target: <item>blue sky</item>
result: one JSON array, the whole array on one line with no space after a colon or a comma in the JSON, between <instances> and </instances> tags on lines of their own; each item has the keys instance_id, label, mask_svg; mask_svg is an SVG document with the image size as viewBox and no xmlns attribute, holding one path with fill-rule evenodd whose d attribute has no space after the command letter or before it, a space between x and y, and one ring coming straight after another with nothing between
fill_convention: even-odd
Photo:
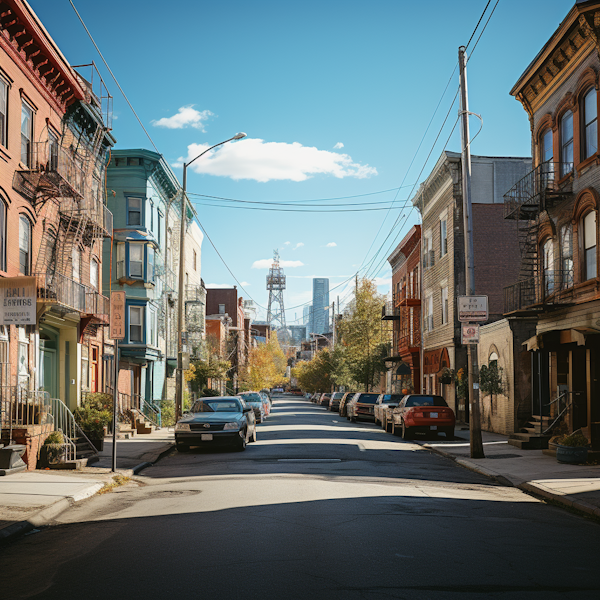
<instances>
[{"instance_id":1,"label":"blue sky","mask_svg":"<svg viewBox=\"0 0 600 600\"><path fill-rule=\"evenodd\" d=\"M211 200L192 195L201 222L234 274L257 303L266 307L265 262L278 247L288 280L285 298L288 322L302 315L302 308L290 308L310 300L313 277L330 277L331 288L342 283L377 254L370 268L360 273L379 278L381 293L389 289L388 249L395 238L399 241L417 219L416 210L402 209L424 165L422 180L437 160L458 114L456 105L427 165L425 161L459 84L456 73L412 167L408 168L457 60L458 47L467 42L485 6L486 0L411 2L403 0L326 0L301 2L173 0L170 4L153 0L73 0L120 83L160 151L181 178L180 160L243 131L249 136L197 161L198 172L189 171L188 189L191 193L250 201L293 202L318 206L356 202L361 205L333 209L363 209L362 203L386 203L367 207L386 209L360 212L300 213L241 209L262 206ZM529 122L522 107L508 92L574 3L562 0L501 0L467 67L471 110L482 115L485 126L471 147L474 154L525 156L530 154ZM31 5L71 64L101 61L67 0L30 0ZM101 63L100 68L115 99L113 131L119 148L152 148L150 143ZM231 285L235 282L206 239L203 245L202 268L205 283ZM331 291L331 297L348 298L351 282ZM448 143L448 150L460 150L458 129ZM399 214L402 226L383 244ZM362 195L357 198L323 202L317 200Z\"/></svg>"}]
</instances>

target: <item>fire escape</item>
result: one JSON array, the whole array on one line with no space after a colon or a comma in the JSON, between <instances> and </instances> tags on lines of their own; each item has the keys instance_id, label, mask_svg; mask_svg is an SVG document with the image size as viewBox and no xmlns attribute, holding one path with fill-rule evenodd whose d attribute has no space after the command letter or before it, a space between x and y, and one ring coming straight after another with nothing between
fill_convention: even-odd
<instances>
[{"instance_id":1,"label":"fire escape","mask_svg":"<svg viewBox=\"0 0 600 600\"><path fill-rule=\"evenodd\" d=\"M74 253L85 247L92 247L96 241L101 242L103 238L112 236L112 214L104 204L102 196L107 146L106 141L109 120L103 112L103 102L107 95L97 96L92 90L92 84L79 76L84 88L88 91L86 104L78 104L65 119L62 138L51 138L47 141L32 143L29 167L15 172L12 186L29 200L43 223L44 231L32 272L37 280L37 300L59 314L79 313L81 321L80 333L94 334L99 326L108 325L109 300L92 287L73 279Z\"/></svg>"},{"instance_id":2,"label":"fire escape","mask_svg":"<svg viewBox=\"0 0 600 600\"><path fill-rule=\"evenodd\" d=\"M539 250L540 215L557 206L572 195L574 176L573 164L548 161L539 165L519 181L504 196L504 218L516 221L521 261L518 282L504 288L504 313L527 314L546 309L554 305L563 305L570 300L570 294L567 290L573 286L573 270L561 268L560 260L546 266Z\"/></svg>"}]
</instances>

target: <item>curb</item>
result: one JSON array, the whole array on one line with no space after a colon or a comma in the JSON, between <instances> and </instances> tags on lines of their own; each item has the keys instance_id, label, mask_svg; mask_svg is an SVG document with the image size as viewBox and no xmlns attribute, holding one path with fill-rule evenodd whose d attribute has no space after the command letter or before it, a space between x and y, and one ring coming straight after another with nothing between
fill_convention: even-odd
<instances>
[{"instance_id":1,"label":"curb","mask_svg":"<svg viewBox=\"0 0 600 600\"><path fill-rule=\"evenodd\" d=\"M132 468L132 474L139 474L143 470L148 467L152 466L171 452L175 447L174 443L170 443L168 447L161 451L156 457L149 461L145 461Z\"/></svg>"}]
</instances>

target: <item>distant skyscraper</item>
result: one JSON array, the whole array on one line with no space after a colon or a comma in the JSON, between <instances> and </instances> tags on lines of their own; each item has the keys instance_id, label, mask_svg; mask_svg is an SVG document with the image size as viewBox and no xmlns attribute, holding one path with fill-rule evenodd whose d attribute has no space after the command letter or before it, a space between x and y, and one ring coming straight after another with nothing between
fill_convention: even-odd
<instances>
[{"instance_id":1,"label":"distant skyscraper","mask_svg":"<svg viewBox=\"0 0 600 600\"><path fill-rule=\"evenodd\" d=\"M329 332L329 280L326 278L313 278L312 326L311 333L323 334Z\"/></svg>"},{"instance_id":2,"label":"distant skyscraper","mask_svg":"<svg viewBox=\"0 0 600 600\"><path fill-rule=\"evenodd\" d=\"M312 304L308 305L309 306L304 306L303 311L303 323L306 327L306 338L308 339L310 338L310 334L312 330L312 322L311 318L312 314Z\"/></svg>"}]
</instances>

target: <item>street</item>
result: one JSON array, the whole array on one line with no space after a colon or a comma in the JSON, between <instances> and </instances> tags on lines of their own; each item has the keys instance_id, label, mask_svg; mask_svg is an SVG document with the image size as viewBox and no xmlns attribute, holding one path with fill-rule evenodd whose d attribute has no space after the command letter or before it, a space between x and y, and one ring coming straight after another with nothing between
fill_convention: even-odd
<instances>
[{"instance_id":1,"label":"street","mask_svg":"<svg viewBox=\"0 0 600 600\"><path fill-rule=\"evenodd\" d=\"M8 600L27 598L71 600L105 598L225 598L266 599L299 598L361 600L385 598L422 599L487 598L597 599L600 595L598 524L544 503L514 488L504 487L366 422L354 424L302 398L277 396L271 416L258 429L258 440L244 452L199 450L168 456L124 486L86 500L61 515L57 524L23 538L4 549L0 557L0 598Z\"/></svg>"}]
</instances>

